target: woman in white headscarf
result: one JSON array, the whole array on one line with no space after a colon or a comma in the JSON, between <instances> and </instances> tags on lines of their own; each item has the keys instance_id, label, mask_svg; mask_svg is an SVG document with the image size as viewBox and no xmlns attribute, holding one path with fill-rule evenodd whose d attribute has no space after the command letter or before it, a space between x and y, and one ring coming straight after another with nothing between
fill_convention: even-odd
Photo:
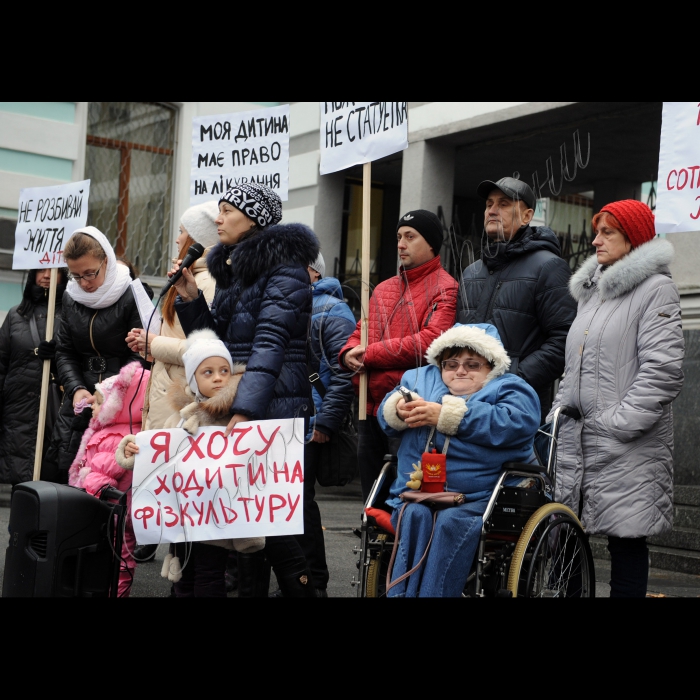
<instances>
[{"instance_id":1,"label":"woman in white headscarf","mask_svg":"<svg viewBox=\"0 0 700 700\"><path fill-rule=\"evenodd\" d=\"M118 373L123 366L141 358L128 347L125 338L130 329L141 326L137 305L131 289L131 279L128 267L118 264L112 247L102 232L91 226L75 231L66 244L63 254L70 272L70 279L63 297L63 312L57 333L56 360L59 381L64 389L64 398L48 452L42 468L42 479L66 483L68 470L77 452L82 435L89 421L95 385ZM134 422L141 422L140 414Z\"/></svg>"}]
</instances>

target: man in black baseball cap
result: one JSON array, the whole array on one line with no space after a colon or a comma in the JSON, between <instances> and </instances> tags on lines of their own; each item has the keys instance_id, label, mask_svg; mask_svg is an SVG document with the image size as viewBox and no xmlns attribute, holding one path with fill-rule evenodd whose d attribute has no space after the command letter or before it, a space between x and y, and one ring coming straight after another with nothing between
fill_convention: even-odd
<instances>
[{"instance_id":1,"label":"man in black baseball cap","mask_svg":"<svg viewBox=\"0 0 700 700\"><path fill-rule=\"evenodd\" d=\"M482 239L481 259L466 268L461 279L457 318L460 323L490 323L496 326L511 360L510 371L522 377L537 391L541 403L543 424L553 401L553 382L563 373L566 336L576 313L576 305L567 288L571 271L567 262L561 258L559 239L552 230L544 226L530 226L536 205L534 193L527 183L512 177L505 177L496 181L485 180L477 187L477 194L485 200L484 228L487 238Z\"/></svg>"},{"instance_id":2,"label":"man in black baseball cap","mask_svg":"<svg viewBox=\"0 0 700 700\"><path fill-rule=\"evenodd\" d=\"M536 200L532 189L523 181L510 177L505 177L495 182L488 180L481 182L477 189L477 194L486 201L486 206L484 226L486 232L490 239L510 240L522 227L527 225L533 218L536 205Z\"/></svg>"}]
</instances>

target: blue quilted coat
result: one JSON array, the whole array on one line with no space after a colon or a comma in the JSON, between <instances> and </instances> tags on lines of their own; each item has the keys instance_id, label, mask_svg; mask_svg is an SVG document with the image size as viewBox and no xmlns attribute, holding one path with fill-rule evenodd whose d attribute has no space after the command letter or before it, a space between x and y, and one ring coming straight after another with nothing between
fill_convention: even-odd
<instances>
[{"instance_id":1,"label":"blue quilted coat","mask_svg":"<svg viewBox=\"0 0 700 700\"><path fill-rule=\"evenodd\" d=\"M307 268L319 254L319 243L312 230L301 224L282 224L268 227L233 246L217 245L208 253L207 262L210 273L216 282L216 292L210 311L200 290L199 298L185 303L178 297L174 306L186 335L200 328L211 328L224 341L231 354L233 362L245 364L246 368L231 409L231 414L240 413L252 420L299 417L308 418L311 412L310 388L307 369L307 339L312 303L312 290Z\"/></svg>"}]
</instances>

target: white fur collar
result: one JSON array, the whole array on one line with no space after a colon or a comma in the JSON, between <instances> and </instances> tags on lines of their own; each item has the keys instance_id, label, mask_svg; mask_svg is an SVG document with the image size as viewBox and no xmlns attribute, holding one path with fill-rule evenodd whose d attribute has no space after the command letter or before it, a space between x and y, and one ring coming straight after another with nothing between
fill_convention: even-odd
<instances>
[{"instance_id":1,"label":"white fur collar","mask_svg":"<svg viewBox=\"0 0 700 700\"><path fill-rule=\"evenodd\" d=\"M606 300L619 297L631 291L648 278L655 274L668 274L668 267L673 258L673 245L665 239L656 238L634 249L627 255L599 274L600 267L595 254L587 259L570 279L568 288L576 301L587 301L597 289L601 299Z\"/></svg>"}]
</instances>

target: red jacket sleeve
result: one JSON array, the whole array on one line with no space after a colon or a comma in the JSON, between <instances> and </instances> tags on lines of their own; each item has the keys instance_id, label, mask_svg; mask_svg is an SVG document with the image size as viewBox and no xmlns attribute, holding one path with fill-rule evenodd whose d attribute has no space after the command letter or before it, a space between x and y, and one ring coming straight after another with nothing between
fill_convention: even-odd
<instances>
[{"instance_id":1,"label":"red jacket sleeve","mask_svg":"<svg viewBox=\"0 0 700 700\"><path fill-rule=\"evenodd\" d=\"M367 369L409 369L422 365L425 353L430 345L440 334L454 325L457 305L457 283L450 277L452 284L440 285L433 296L420 322L420 330L410 335L394 337L370 344L365 354L364 362Z\"/></svg>"}]
</instances>

